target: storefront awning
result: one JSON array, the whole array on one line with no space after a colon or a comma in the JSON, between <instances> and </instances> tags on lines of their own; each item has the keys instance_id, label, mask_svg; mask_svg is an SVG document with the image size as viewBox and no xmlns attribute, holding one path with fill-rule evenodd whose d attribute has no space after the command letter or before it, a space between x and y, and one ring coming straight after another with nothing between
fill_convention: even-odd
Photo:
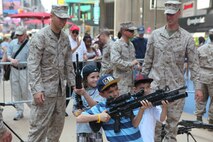
<instances>
[{"instance_id":1,"label":"storefront awning","mask_svg":"<svg viewBox=\"0 0 213 142\"><path fill-rule=\"evenodd\" d=\"M206 15L194 16L192 17L180 18L179 21L180 26L185 29L189 32L191 33L202 32L208 32L210 28L211 30L213 27L213 14L210 14Z\"/></svg>"}]
</instances>

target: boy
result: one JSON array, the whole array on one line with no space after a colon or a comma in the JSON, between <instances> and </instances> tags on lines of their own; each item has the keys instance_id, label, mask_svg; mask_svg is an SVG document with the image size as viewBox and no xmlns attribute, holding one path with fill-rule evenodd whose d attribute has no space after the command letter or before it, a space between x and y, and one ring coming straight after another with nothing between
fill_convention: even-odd
<instances>
[{"instance_id":1,"label":"boy","mask_svg":"<svg viewBox=\"0 0 213 142\"><path fill-rule=\"evenodd\" d=\"M134 111L135 116L136 115L132 121L128 118L124 117L120 118L120 123L121 121L120 128L121 128L120 132L116 133L114 131L114 119L110 119L112 118L107 114L106 101L104 102L99 103L87 111L82 113L82 114L77 117L77 122L80 123L85 123L93 121L97 121L98 123L103 122L102 127L104 130L108 141L112 142L125 141L143 142L140 133L139 129L137 127L139 124L143 113L146 108L151 106L151 104L146 101L141 102L143 106L138 110L140 111ZM106 74L100 78L97 84L98 89L102 97L107 98L111 97L116 98L119 96L119 91L117 83L118 83L119 79L115 79L112 75Z\"/></svg>"},{"instance_id":2,"label":"boy","mask_svg":"<svg viewBox=\"0 0 213 142\"><path fill-rule=\"evenodd\" d=\"M156 121L162 122L165 121L167 114L167 107L168 101L162 101L162 110L160 106L159 106L148 108L144 111L142 120L141 121L139 125L139 128L144 142L154 142L154 135L156 123ZM150 85L153 80L154 79L148 78L148 77L144 75L138 74L136 77L134 84L133 91L136 92L140 91L142 88L144 91L144 95L146 95L150 94L150 89L151 91Z\"/></svg>"}]
</instances>

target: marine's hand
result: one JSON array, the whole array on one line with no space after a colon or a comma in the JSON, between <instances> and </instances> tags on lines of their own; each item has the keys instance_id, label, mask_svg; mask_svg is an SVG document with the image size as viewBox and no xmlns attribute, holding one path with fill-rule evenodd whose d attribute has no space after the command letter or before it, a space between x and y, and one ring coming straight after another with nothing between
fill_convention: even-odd
<instances>
[{"instance_id":1,"label":"marine's hand","mask_svg":"<svg viewBox=\"0 0 213 142\"><path fill-rule=\"evenodd\" d=\"M203 100L203 94L201 90L197 89L195 93L196 93L195 95L195 99L198 103L199 102Z\"/></svg>"},{"instance_id":2,"label":"marine's hand","mask_svg":"<svg viewBox=\"0 0 213 142\"><path fill-rule=\"evenodd\" d=\"M137 65L139 64L138 59L137 61L136 59L132 61L131 64L132 66Z\"/></svg>"},{"instance_id":3,"label":"marine's hand","mask_svg":"<svg viewBox=\"0 0 213 142\"><path fill-rule=\"evenodd\" d=\"M43 92L39 92L33 95L35 103L38 105L43 105L45 98Z\"/></svg>"},{"instance_id":4,"label":"marine's hand","mask_svg":"<svg viewBox=\"0 0 213 142\"><path fill-rule=\"evenodd\" d=\"M11 142L12 140L12 135L10 131L6 131L0 139L0 142Z\"/></svg>"},{"instance_id":5,"label":"marine's hand","mask_svg":"<svg viewBox=\"0 0 213 142\"><path fill-rule=\"evenodd\" d=\"M109 121L111 117L110 116L107 112L107 110L105 110L100 114L100 118L101 122L108 122Z\"/></svg>"}]
</instances>

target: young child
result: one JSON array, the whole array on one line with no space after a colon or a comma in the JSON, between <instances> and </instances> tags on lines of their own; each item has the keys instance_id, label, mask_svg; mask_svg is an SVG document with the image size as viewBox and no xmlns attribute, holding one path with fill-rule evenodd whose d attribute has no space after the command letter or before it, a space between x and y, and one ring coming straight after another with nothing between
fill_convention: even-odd
<instances>
[{"instance_id":1,"label":"young child","mask_svg":"<svg viewBox=\"0 0 213 142\"><path fill-rule=\"evenodd\" d=\"M103 122L102 124L102 128L103 128L108 141L113 142L125 142L129 141L134 142L143 142L141 136L138 126L142 117L143 112L146 107L150 107L152 105L146 101L141 102L143 106L139 109L134 110L134 111L135 116L131 122L130 118L125 117L121 117L120 120L120 132L116 133L114 131L114 119L111 119L111 118L107 112L106 101L103 102L101 102L94 106L90 109L84 112L80 115L77 118L77 122L80 123L87 123L93 121L97 121L97 123ZM105 98L114 97L112 98L117 98L119 95L119 91L117 83L118 83L119 79L116 79L112 76L108 74L101 76L98 81L97 86L101 96Z\"/></svg>"},{"instance_id":2,"label":"young child","mask_svg":"<svg viewBox=\"0 0 213 142\"><path fill-rule=\"evenodd\" d=\"M99 72L98 68L94 65L90 64L87 65L82 68L83 84L84 88L80 89L74 89L74 92L76 92L76 94L81 95L81 98L83 103L83 107L82 109L78 109L76 106L76 100L74 101L73 110L73 114L77 117L83 111L85 111L99 102L105 100L99 94L99 92L96 86L97 86L97 82L99 78ZM91 129L88 123L77 123L76 127L77 135L77 142L102 142L102 133L99 131L98 133L94 133Z\"/></svg>"},{"instance_id":3,"label":"young child","mask_svg":"<svg viewBox=\"0 0 213 142\"><path fill-rule=\"evenodd\" d=\"M156 121L162 122L166 119L167 113L167 107L168 101L162 101L162 110L160 106L159 106L148 108L144 111L142 120L141 121L139 125L139 128L144 142L154 142L154 133L155 131ZM133 91L136 92L141 91L139 90L144 89L144 95L146 95L150 94L150 85L153 80L154 79L148 78L148 77L144 75L138 74L135 79Z\"/></svg>"}]
</instances>

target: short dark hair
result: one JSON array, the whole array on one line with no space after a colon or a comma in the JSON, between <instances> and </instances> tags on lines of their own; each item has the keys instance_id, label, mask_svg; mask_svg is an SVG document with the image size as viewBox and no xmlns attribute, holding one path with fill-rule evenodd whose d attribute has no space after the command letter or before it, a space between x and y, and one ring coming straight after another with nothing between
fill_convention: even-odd
<instances>
[{"instance_id":1,"label":"short dark hair","mask_svg":"<svg viewBox=\"0 0 213 142\"><path fill-rule=\"evenodd\" d=\"M84 35L83 40L84 42L88 39L92 40L92 38L89 34L85 34L85 37Z\"/></svg>"},{"instance_id":2,"label":"short dark hair","mask_svg":"<svg viewBox=\"0 0 213 142\"><path fill-rule=\"evenodd\" d=\"M12 39L12 40L16 38L15 32L14 30L11 34L10 38Z\"/></svg>"},{"instance_id":3,"label":"short dark hair","mask_svg":"<svg viewBox=\"0 0 213 142\"><path fill-rule=\"evenodd\" d=\"M108 30L104 30L100 32L100 35L105 35L109 37L110 36L110 32Z\"/></svg>"},{"instance_id":4,"label":"short dark hair","mask_svg":"<svg viewBox=\"0 0 213 142\"><path fill-rule=\"evenodd\" d=\"M121 30L117 33L117 37L120 39L122 37L122 33Z\"/></svg>"},{"instance_id":5,"label":"short dark hair","mask_svg":"<svg viewBox=\"0 0 213 142\"><path fill-rule=\"evenodd\" d=\"M150 84L151 84L151 82L147 82L139 81L134 83L134 87L137 87L141 84L147 84L145 83Z\"/></svg>"},{"instance_id":6,"label":"short dark hair","mask_svg":"<svg viewBox=\"0 0 213 142\"><path fill-rule=\"evenodd\" d=\"M199 45L202 44L206 43L205 42L205 38L201 36L198 38L199 44Z\"/></svg>"}]
</instances>

